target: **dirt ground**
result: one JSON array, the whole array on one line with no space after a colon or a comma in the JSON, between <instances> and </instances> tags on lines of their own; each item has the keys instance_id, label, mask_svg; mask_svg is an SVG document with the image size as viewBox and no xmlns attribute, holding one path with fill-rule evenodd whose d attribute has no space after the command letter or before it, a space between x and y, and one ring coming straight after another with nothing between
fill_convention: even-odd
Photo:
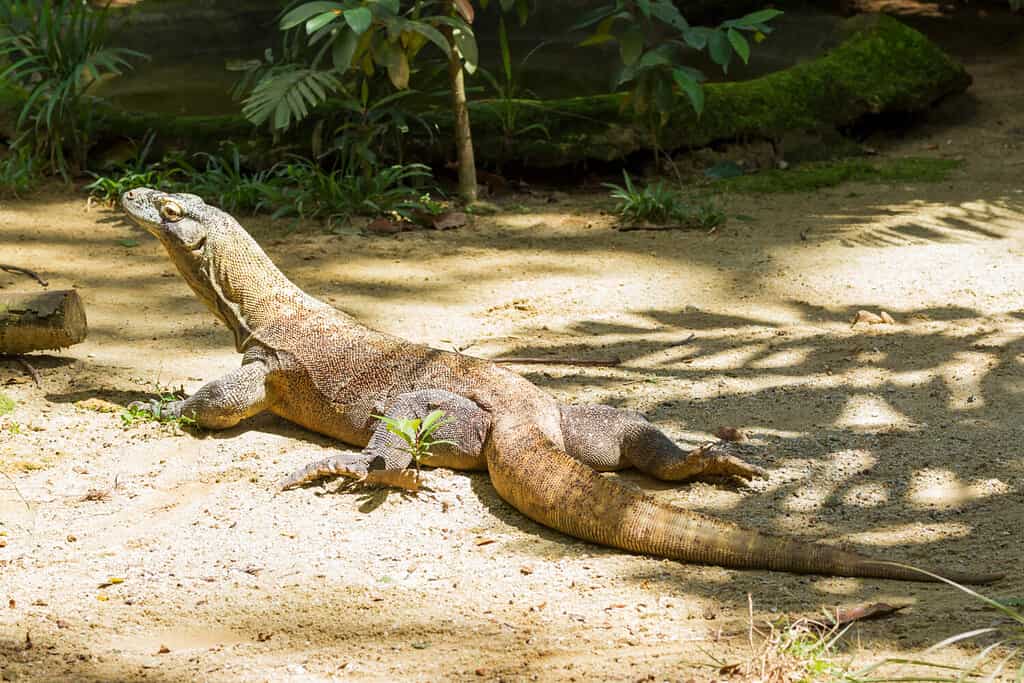
<instances>
[{"instance_id":1,"label":"dirt ground","mask_svg":"<svg viewBox=\"0 0 1024 683\"><path fill-rule=\"evenodd\" d=\"M0 670L3 680L578 680L707 680L727 677L721 665L749 661L748 595L756 622L876 600L911 605L892 619L860 624L847 636L843 657L865 666L889 654L912 655L954 633L991 624L993 615L947 587L723 569L634 556L579 542L531 523L497 497L485 474L430 472L429 492L416 496L324 486L273 495L274 481L335 445L278 419L264 415L226 433L192 433L152 423L123 428L120 406L170 386L190 390L238 365L230 336L192 296L156 241L108 210L87 210L83 195L57 186L28 199L0 203L0 261L39 269L55 288L78 287L88 309L89 340L64 352L30 356L42 380L37 388L15 361L0 361L0 389L18 404L0 423L0 608ZM976 82L968 95L948 101L912 129L877 135L868 142L886 155L962 157L966 164L940 184L847 185L811 194L726 197L729 222L716 232L616 232L605 193L535 194L499 198L503 211L459 230L366 237L256 218L243 221L286 273L302 287L381 329L432 345L482 355L620 357L619 367L521 366L520 371L564 400L612 403L644 411L673 436L739 426L758 448L752 458L772 472L768 481L667 486L628 472L623 478L669 501L756 527L829 542L920 565L1007 571L1007 578L987 591L995 597L1024 597L1022 409L1024 405L1024 92L1019 88L1024 42L1019 31L986 51L961 51ZM895 325L850 325L860 309L891 312ZM32 281L0 273L3 289L33 289Z\"/></svg>"}]
</instances>

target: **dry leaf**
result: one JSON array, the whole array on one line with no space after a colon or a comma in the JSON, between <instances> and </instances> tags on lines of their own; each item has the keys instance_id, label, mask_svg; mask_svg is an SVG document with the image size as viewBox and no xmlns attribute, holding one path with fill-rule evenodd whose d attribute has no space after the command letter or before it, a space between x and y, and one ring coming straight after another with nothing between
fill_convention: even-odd
<instances>
[{"instance_id":1,"label":"dry leaf","mask_svg":"<svg viewBox=\"0 0 1024 683\"><path fill-rule=\"evenodd\" d=\"M491 544L496 542L495 539L485 538L478 538L475 543L478 546L482 546Z\"/></svg>"},{"instance_id":2,"label":"dry leaf","mask_svg":"<svg viewBox=\"0 0 1024 683\"><path fill-rule=\"evenodd\" d=\"M167 646L162 644L159 648L157 652L157 654L165 654L170 653L170 649Z\"/></svg>"},{"instance_id":3,"label":"dry leaf","mask_svg":"<svg viewBox=\"0 0 1024 683\"><path fill-rule=\"evenodd\" d=\"M370 232L377 234L393 234L401 232L406 229L402 224L383 217L375 219L367 224L365 229Z\"/></svg>"},{"instance_id":4,"label":"dry leaf","mask_svg":"<svg viewBox=\"0 0 1024 683\"><path fill-rule=\"evenodd\" d=\"M736 442L743 441L746 437L744 433L739 429L735 427L730 427L720 426L715 432L715 436L723 441Z\"/></svg>"},{"instance_id":5,"label":"dry leaf","mask_svg":"<svg viewBox=\"0 0 1024 683\"><path fill-rule=\"evenodd\" d=\"M458 12L464 19L468 23L473 23L475 13L472 5L469 0L454 0L455 6Z\"/></svg>"},{"instance_id":6,"label":"dry leaf","mask_svg":"<svg viewBox=\"0 0 1024 683\"><path fill-rule=\"evenodd\" d=\"M530 565L524 565L519 568L522 575L529 575L533 573L533 567Z\"/></svg>"},{"instance_id":7,"label":"dry leaf","mask_svg":"<svg viewBox=\"0 0 1024 683\"><path fill-rule=\"evenodd\" d=\"M903 605L894 606L887 603L880 602L859 605L851 607L839 607L832 616L833 622L829 626L841 626L852 622L882 618L893 614L909 606Z\"/></svg>"},{"instance_id":8,"label":"dry leaf","mask_svg":"<svg viewBox=\"0 0 1024 683\"><path fill-rule=\"evenodd\" d=\"M851 321L851 325L856 325L861 323L872 324L879 324L884 322L882 317L869 311L863 310L859 310Z\"/></svg>"},{"instance_id":9,"label":"dry leaf","mask_svg":"<svg viewBox=\"0 0 1024 683\"><path fill-rule=\"evenodd\" d=\"M449 211L436 216L432 221L433 227L438 230L444 230L458 228L466 225L469 221L469 215L464 212L456 211Z\"/></svg>"}]
</instances>

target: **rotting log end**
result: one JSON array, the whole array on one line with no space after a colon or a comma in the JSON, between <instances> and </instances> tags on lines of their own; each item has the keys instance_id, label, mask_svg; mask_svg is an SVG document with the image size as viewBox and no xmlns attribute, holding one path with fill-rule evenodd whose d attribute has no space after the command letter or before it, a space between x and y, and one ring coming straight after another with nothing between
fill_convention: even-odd
<instances>
[{"instance_id":1,"label":"rotting log end","mask_svg":"<svg viewBox=\"0 0 1024 683\"><path fill-rule=\"evenodd\" d=\"M56 290L43 292L0 292L0 354L19 354L32 351L64 348L83 341L87 334L87 319L81 299L76 290Z\"/></svg>"}]
</instances>

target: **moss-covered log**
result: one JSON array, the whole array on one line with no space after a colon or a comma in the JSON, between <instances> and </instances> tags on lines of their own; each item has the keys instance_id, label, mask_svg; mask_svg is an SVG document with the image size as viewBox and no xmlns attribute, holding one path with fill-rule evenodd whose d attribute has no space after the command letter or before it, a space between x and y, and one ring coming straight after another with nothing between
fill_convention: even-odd
<instances>
[{"instance_id":1,"label":"moss-covered log","mask_svg":"<svg viewBox=\"0 0 1024 683\"><path fill-rule=\"evenodd\" d=\"M818 59L748 81L705 85L706 102L703 115L699 117L681 97L660 134L663 149L705 146L712 141L745 138L780 138L790 131L825 130L848 124L868 114L887 112L913 112L923 110L944 96L965 90L972 80L963 67L918 32L886 16L861 16L843 22L844 41ZM613 160L639 150L652 148L654 142L644 126L634 120L622 94L542 102L522 101L515 111L515 128L521 130L534 126L532 134L507 134L502 125L505 102L476 102L471 113L477 156L487 159L516 159L535 166L557 166L584 159ZM549 140L539 132L541 127L551 135Z\"/></svg>"},{"instance_id":2,"label":"moss-covered log","mask_svg":"<svg viewBox=\"0 0 1024 683\"><path fill-rule=\"evenodd\" d=\"M822 57L753 80L706 85L705 113L698 117L683 97L671 112L659 140L665 150L699 146L718 140L784 137L787 132L834 129L872 113L921 111L943 96L965 90L972 80L963 68L924 36L890 17L864 15L841 23L842 41ZM477 101L470 105L477 160L486 162L517 161L534 166L556 167L585 160L614 160L654 146L648 128L636 120L622 93L599 96L540 101ZM149 130L156 132L158 148L177 147L189 152L213 151L221 141L234 140L258 162L267 163L281 157L281 151L309 152L311 131L300 128L275 147L263 131L258 131L239 116L176 117L170 115L124 112L99 104L90 111L99 138L141 138ZM442 131L436 144L418 149L419 156L434 160L451 159L451 113L439 109L424 115ZM506 126L510 106L514 112L515 126Z\"/></svg>"},{"instance_id":3,"label":"moss-covered log","mask_svg":"<svg viewBox=\"0 0 1024 683\"><path fill-rule=\"evenodd\" d=\"M0 293L0 354L16 354L45 349L55 349L70 346L84 340L87 333L87 321L81 300L75 289L40 292L12 292Z\"/></svg>"}]
</instances>

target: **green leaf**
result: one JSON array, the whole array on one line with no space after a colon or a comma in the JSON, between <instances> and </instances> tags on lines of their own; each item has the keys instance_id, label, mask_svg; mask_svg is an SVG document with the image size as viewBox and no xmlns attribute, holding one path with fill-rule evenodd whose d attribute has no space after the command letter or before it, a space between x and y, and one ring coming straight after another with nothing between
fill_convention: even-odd
<instances>
[{"instance_id":1,"label":"green leaf","mask_svg":"<svg viewBox=\"0 0 1024 683\"><path fill-rule=\"evenodd\" d=\"M764 9L746 15L734 21L734 25L747 26L766 22L783 14L782 11L775 9Z\"/></svg>"},{"instance_id":2,"label":"green leaf","mask_svg":"<svg viewBox=\"0 0 1024 683\"><path fill-rule=\"evenodd\" d=\"M404 51L399 50L395 59L387 66L389 78L394 86L399 90L403 90L408 87L410 72L408 59Z\"/></svg>"},{"instance_id":3,"label":"green leaf","mask_svg":"<svg viewBox=\"0 0 1024 683\"><path fill-rule=\"evenodd\" d=\"M672 73L673 78L678 86L688 97L696 113L700 115L702 112L704 104L704 95L703 90L698 82L693 76L682 69L674 69Z\"/></svg>"},{"instance_id":4,"label":"green leaf","mask_svg":"<svg viewBox=\"0 0 1024 683\"><path fill-rule=\"evenodd\" d=\"M634 64L640 57L643 51L645 33L642 28L635 26L626 31L620 38L620 54L623 63L628 66Z\"/></svg>"},{"instance_id":5,"label":"green leaf","mask_svg":"<svg viewBox=\"0 0 1024 683\"><path fill-rule=\"evenodd\" d=\"M609 33L595 33L579 43L579 46L584 47L596 45L611 41L615 39L615 36Z\"/></svg>"},{"instance_id":6,"label":"green leaf","mask_svg":"<svg viewBox=\"0 0 1024 683\"><path fill-rule=\"evenodd\" d=\"M332 11L330 12L325 12L310 19L306 22L305 28L307 35L311 35L328 24L335 20L338 16L337 12Z\"/></svg>"},{"instance_id":7,"label":"green leaf","mask_svg":"<svg viewBox=\"0 0 1024 683\"><path fill-rule=\"evenodd\" d=\"M446 414L443 410L438 409L433 411L424 418L421 427L421 433L424 437L428 437L441 426L452 421L450 418L442 421Z\"/></svg>"},{"instance_id":8,"label":"green leaf","mask_svg":"<svg viewBox=\"0 0 1024 683\"><path fill-rule=\"evenodd\" d=\"M721 66L724 72L727 72L732 53L729 42L724 32L715 30L711 32L708 38L708 48L711 59L717 64Z\"/></svg>"},{"instance_id":9,"label":"green leaf","mask_svg":"<svg viewBox=\"0 0 1024 683\"><path fill-rule=\"evenodd\" d=\"M398 15L400 11L400 0L371 0L377 5L393 15Z\"/></svg>"},{"instance_id":10,"label":"green leaf","mask_svg":"<svg viewBox=\"0 0 1024 683\"><path fill-rule=\"evenodd\" d=\"M138 240L127 238L129 239L122 239L117 241L117 244L124 247L129 248L137 247L140 244Z\"/></svg>"},{"instance_id":11,"label":"green leaf","mask_svg":"<svg viewBox=\"0 0 1024 683\"><path fill-rule=\"evenodd\" d=\"M288 30L308 20L314 16L328 11L337 10L344 10L344 5L337 2L318 1L305 3L293 9L284 15L279 23L280 30Z\"/></svg>"},{"instance_id":12,"label":"green leaf","mask_svg":"<svg viewBox=\"0 0 1024 683\"><path fill-rule=\"evenodd\" d=\"M651 15L662 22L666 23L680 31L683 31L689 28L689 24L682 15L674 4L666 0L656 0L651 6Z\"/></svg>"},{"instance_id":13,"label":"green leaf","mask_svg":"<svg viewBox=\"0 0 1024 683\"><path fill-rule=\"evenodd\" d=\"M357 34L363 34L370 27L373 18L370 9L363 7L359 7L353 9L347 10L343 13L345 20L353 31Z\"/></svg>"},{"instance_id":14,"label":"green leaf","mask_svg":"<svg viewBox=\"0 0 1024 683\"><path fill-rule=\"evenodd\" d=\"M635 0L637 6L640 10L641 14L648 19L651 17L652 10L650 0Z\"/></svg>"},{"instance_id":15,"label":"green leaf","mask_svg":"<svg viewBox=\"0 0 1024 683\"><path fill-rule=\"evenodd\" d=\"M748 63L750 52L749 44L742 34L740 34L737 30L730 28L727 33L728 39L732 46L745 64Z\"/></svg>"},{"instance_id":16,"label":"green leaf","mask_svg":"<svg viewBox=\"0 0 1024 683\"><path fill-rule=\"evenodd\" d=\"M344 31L340 38L336 39L332 47L332 61L335 69L342 73L346 71L351 67L354 54L359 41L359 36L353 31Z\"/></svg>"},{"instance_id":17,"label":"green leaf","mask_svg":"<svg viewBox=\"0 0 1024 683\"><path fill-rule=\"evenodd\" d=\"M478 64L478 51L475 37L468 27L465 29L459 28L453 29L452 34L454 42L463 60L467 72L471 74L475 72Z\"/></svg>"},{"instance_id":18,"label":"green leaf","mask_svg":"<svg viewBox=\"0 0 1024 683\"><path fill-rule=\"evenodd\" d=\"M613 4L608 6L599 8L589 12L575 24L571 26L568 30L575 31L583 29L600 22L610 15L616 13L618 8Z\"/></svg>"},{"instance_id":19,"label":"green leaf","mask_svg":"<svg viewBox=\"0 0 1024 683\"><path fill-rule=\"evenodd\" d=\"M687 30L683 31L683 38L687 45L696 50L703 50L707 45L709 37L714 30L706 27L694 27Z\"/></svg>"},{"instance_id":20,"label":"green leaf","mask_svg":"<svg viewBox=\"0 0 1024 683\"><path fill-rule=\"evenodd\" d=\"M446 56L450 56L450 46L448 42L440 31L426 23L415 21L410 21L405 25L406 30L412 31L421 34L442 50Z\"/></svg>"}]
</instances>

